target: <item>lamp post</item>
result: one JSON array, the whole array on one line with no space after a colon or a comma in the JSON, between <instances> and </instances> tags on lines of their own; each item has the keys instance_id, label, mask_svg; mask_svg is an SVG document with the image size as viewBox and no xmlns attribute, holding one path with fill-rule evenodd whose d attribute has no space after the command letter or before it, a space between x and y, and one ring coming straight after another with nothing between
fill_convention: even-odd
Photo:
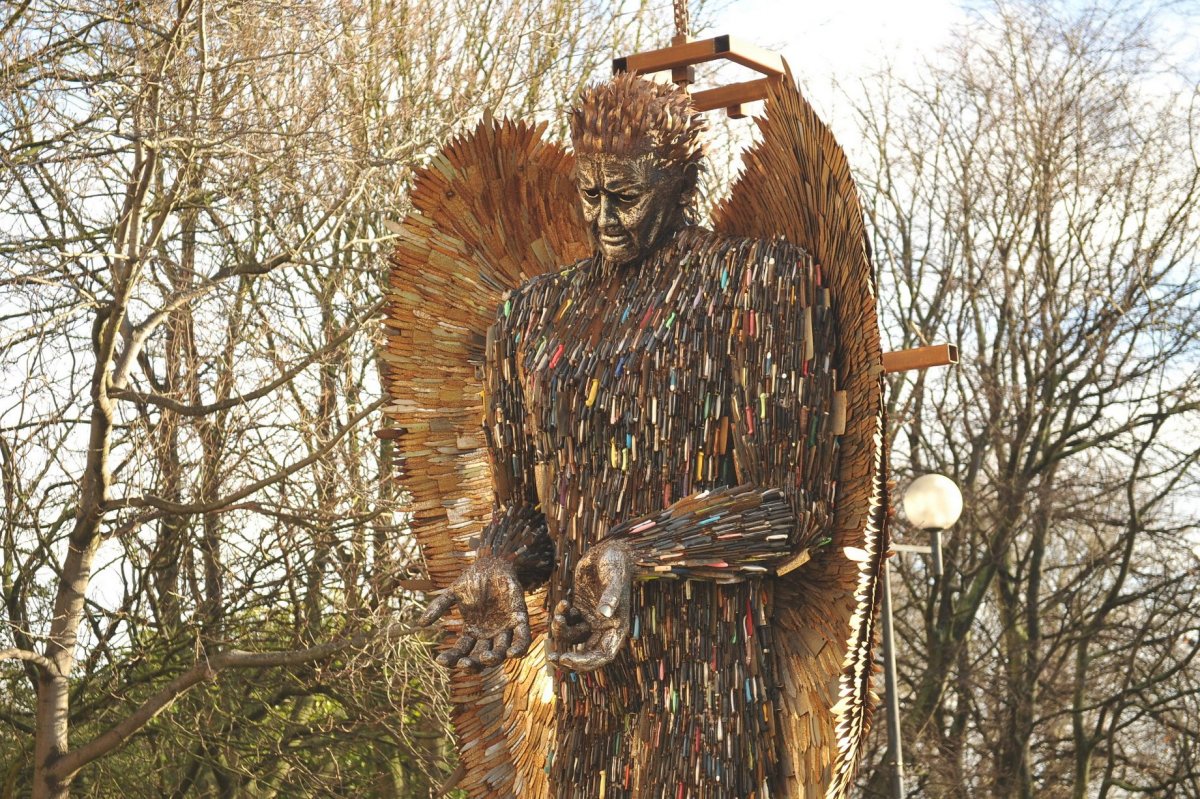
<instances>
[{"instance_id":1,"label":"lamp post","mask_svg":"<svg viewBox=\"0 0 1200 799\"><path fill-rule=\"evenodd\" d=\"M941 474L928 474L914 480L905 492L902 503L906 517L913 526L929 533L931 538L930 546L894 545L893 550L930 554L932 570L935 580L940 581L943 574L941 533L955 524L961 514L963 505L961 493L953 481ZM890 581L890 561L885 561L883 573L882 625L887 706L888 744L888 759L892 767L892 799L901 799L905 796L903 761L895 659L893 621Z\"/></svg>"},{"instance_id":2,"label":"lamp post","mask_svg":"<svg viewBox=\"0 0 1200 799\"><path fill-rule=\"evenodd\" d=\"M888 761L891 767L892 799L903 799L905 794L904 785L903 758L900 731L898 696L896 686L896 670L894 650L893 617L891 602L890 573L890 563L885 561L882 577L883 602L882 606L883 622L882 626L887 708L888 748Z\"/></svg>"}]
</instances>

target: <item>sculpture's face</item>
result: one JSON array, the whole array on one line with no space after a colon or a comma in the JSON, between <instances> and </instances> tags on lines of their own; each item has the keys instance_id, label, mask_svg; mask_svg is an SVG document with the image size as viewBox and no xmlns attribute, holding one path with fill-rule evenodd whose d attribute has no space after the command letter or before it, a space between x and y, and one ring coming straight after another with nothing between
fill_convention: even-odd
<instances>
[{"instance_id":1,"label":"sculpture's face","mask_svg":"<svg viewBox=\"0 0 1200 799\"><path fill-rule=\"evenodd\" d=\"M577 184L591 242L609 264L620 266L640 262L684 222L684 210L691 202L691 191L684 192L685 173L683 169L673 171L657 169L652 156L588 155L579 155L577 162Z\"/></svg>"}]
</instances>

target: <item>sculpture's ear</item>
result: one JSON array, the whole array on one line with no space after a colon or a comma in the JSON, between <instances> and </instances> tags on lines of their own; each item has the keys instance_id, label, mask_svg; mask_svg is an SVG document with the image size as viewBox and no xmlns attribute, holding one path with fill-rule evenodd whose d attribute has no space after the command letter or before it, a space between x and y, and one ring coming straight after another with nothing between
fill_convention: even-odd
<instances>
[{"instance_id":1,"label":"sculpture's ear","mask_svg":"<svg viewBox=\"0 0 1200 799\"><path fill-rule=\"evenodd\" d=\"M692 163L685 166L681 184L681 188L679 204L682 206L689 206L693 205L696 199L698 191L699 175L699 164Z\"/></svg>"}]
</instances>

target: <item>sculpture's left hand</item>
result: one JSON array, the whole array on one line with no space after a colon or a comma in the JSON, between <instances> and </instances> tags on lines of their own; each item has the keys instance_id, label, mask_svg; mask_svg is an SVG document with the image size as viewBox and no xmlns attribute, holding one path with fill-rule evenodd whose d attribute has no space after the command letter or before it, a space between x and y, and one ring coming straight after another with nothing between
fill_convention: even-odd
<instances>
[{"instance_id":1,"label":"sculpture's left hand","mask_svg":"<svg viewBox=\"0 0 1200 799\"><path fill-rule=\"evenodd\" d=\"M564 600L556 607L552 627L556 648L561 649L577 642L584 633L587 637L575 650L550 652L547 659L563 668L584 672L596 670L611 662L630 634L631 592L634 569L633 554L626 543L619 541L606 541L598 544L586 552L576 567L574 578L574 605Z\"/></svg>"}]
</instances>

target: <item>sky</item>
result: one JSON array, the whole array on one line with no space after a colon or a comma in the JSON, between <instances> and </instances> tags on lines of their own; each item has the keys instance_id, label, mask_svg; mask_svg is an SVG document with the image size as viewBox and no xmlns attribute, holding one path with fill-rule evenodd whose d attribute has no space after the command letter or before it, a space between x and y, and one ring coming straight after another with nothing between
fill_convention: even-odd
<instances>
[{"instance_id":1,"label":"sky","mask_svg":"<svg viewBox=\"0 0 1200 799\"><path fill-rule=\"evenodd\" d=\"M913 68L947 42L955 23L966 17L959 3L952 0L842 0L836 4L798 3L785 4L774 0L734 0L717 14L713 28L782 53L791 66L796 77L812 91L822 93L835 80L846 84L867 76L889 62L901 69Z\"/></svg>"},{"instance_id":2,"label":"sky","mask_svg":"<svg viewBox=\"0 0 1200 799\"><path fill-rule=\"evenodd\" d=\"M729 34L783 54L802 90L839 137L849 125L849 117L838 110L846 105L842 91L853 95L860 82L888 65L904 76L915 76L924 60L936 57L937 51L949 42L955 24L967 18L961 4L952 0L845 0L835 3L798 2L785 4L776 0L734 0L716 14L711 34Z\"/></svg>"},{"instance_id":3,"label":"sky","mask_svg":"<svg viewBox=\"0 0 1200 799\"><path fill-rule=\"evenodd\" d=\"M712 24L699 34L704 37L728 33L784 55L804 93L852 156L855 148L856 126L848 112L855 98L862 97L861 83L885 68L910 81L921 75L925 63L938 61L940 50L952 44L956 28L978 18L987 4L965 0L843 0L834 3L784 2L778 0L728 0L712 14ZM1171 59L1175 73L1161 76L1160 89L1173 92L1200 84L1200 0L1129 0L1124 7L1131 15L1150 14L1157 21L1149 37ZM1090 7L1092 0L1058 0L1069 9Z\"/></svg>"}]
</instances>

